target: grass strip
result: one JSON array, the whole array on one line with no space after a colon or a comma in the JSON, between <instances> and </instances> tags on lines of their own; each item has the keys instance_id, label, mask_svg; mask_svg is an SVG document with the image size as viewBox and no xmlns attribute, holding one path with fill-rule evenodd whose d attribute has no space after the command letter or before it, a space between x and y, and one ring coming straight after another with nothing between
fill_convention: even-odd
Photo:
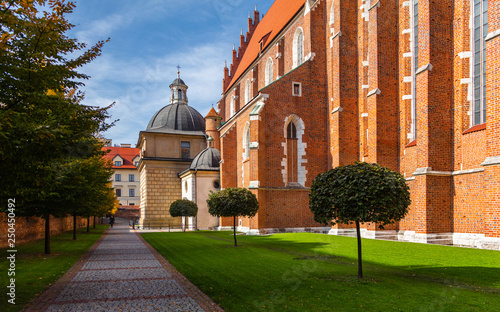
<instances>
[{"instance_id":1,"label":"grass strip","mask_svg":"<svg viewBox=\"0 0 500 312\"><path fill-rule=\"evenodd\" d=\"M2 290L0 296L0 311L5 312L21 311L29 301L39 295L71 268L76 262L102 235L110 225L97 225L95 229L91 229L90 233L87 233L85 228L78 230L77 238L74 242L72 232L60 234L51 237L51 249L52 253L49 255L44 255L44 239L33 242L17 246L15 269L16 298L15 305L8 303L7 286L11 277L8 276L8 269L10 264L7 260L7 249L0 249L0 285L2 285Z\"/></svg>"},{"instance_id":2,"label":"grass strip","mask_svg":"<svg viewBox=\"0 0 500 312\"><path fill-rule=\"evenodd\" d=\"M278 234L267 236L238 236L240 247L232 247L232 232L189 232L185 233L149 233L141 235L186 277L228 312L237 311L421 311L498 311L500 304L500 252L496 251L410 243L363 239L363 258L365 279L357 281L357 248L355 238L306 233L288 234Z\"/></svg>"}]
</instances>

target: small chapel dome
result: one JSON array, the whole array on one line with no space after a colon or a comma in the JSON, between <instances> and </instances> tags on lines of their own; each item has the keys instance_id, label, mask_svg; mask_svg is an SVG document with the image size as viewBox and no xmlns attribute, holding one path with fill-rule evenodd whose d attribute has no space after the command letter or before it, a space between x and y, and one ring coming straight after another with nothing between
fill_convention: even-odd
<instances>
[{"instance_id":1,"label":"small chapel dome","mask_svg":"<svg viewBox=\"0 0 500 312\"><path fill-rule=\"evenodd\" d=\"M190 170L219 170L220 166L221 155L220 151L212 147L208 147L197 155L191 163Z\"/></svg>"},{"instance_id":2,"label":"small chapel dome","mask_svg":"<svg viewBox=\"0 0 500 312\"><path fill-rule=\"evenodd\" d=\"M187 92L188 87L180 77L180 72L178 72L178 76L170 86L171 92L170 104L162 108L153 116L148 125L146 131L151 132L182 134L204 134L205 130L205 121L202 115L195 109L188 105Z\"/></svg>"},{"instance_id":3,"label":"small chapel dome","mask_svg":"<svg viewBox=\"0 0 500 312\"><path fill-rule=\"evenodd\" d=\"M162 132L169 133L181 131L182 132L205 132L205 122L203 116L195 109L187 105L179 104L170 104L161 109L153 116L148 125L146 131L153 132Z\"/></svg>"}]
</instances>

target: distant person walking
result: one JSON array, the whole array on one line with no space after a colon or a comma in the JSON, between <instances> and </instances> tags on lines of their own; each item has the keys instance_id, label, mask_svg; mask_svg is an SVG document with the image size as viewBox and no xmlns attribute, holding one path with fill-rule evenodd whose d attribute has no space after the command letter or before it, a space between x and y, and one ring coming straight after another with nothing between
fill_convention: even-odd
<instances>
[{"instance_id":1,"label":"distant person walking","mask_svg":"<svg viewBox=\"0 0 500 312\"><path fill-rule=\"evenodd\" d=\"M112 229L115 222L115 220L114 216L110 216L110 221L109 222L111 226Z\"/></svg>"}]
</instances>

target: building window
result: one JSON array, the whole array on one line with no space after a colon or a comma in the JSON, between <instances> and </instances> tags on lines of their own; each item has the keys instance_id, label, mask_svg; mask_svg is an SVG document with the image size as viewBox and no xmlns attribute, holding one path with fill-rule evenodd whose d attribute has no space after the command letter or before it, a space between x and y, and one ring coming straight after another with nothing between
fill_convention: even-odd
<instances>
[{"instance_id":1,"label":"building window","mask_svg":"<svg viewBox=\"0 0 500 312\"><path fill-rule=\"evenodd\" d=\"M121 189L117 189L115 190L116 196L117 197L121 197L122 196L121 193Z\"/></svg>"},{"instance_id":2,"label":"building window","mask_svg":"<svg viewBox=\"0 0 500 312\"><path fill-rule=\"evenodd\" d=\"M221 189L220 188L220 182L219 180L215 180L213 183L213 188L217 190Z\"/></svg>"},{"instance_id":3,"label":"building window","mask_svg":"<svg viewBox=\"0 0 500 312\"><path fill-rule=\"evenodd\" d=\"M190 159L190 142L181 142L181 158L184 159Z\"/></svg>"},{"instance_id":4,"label":"building window","mask_svg":"<svg viewBox=\"0 0 500 312\"><path fill-rule=\"evenodd\" d=\"M265 85L268 85L273 82L273 62L271 58L269 58L266 65L265 72Z\"/></svg>"},{"instance_id":5,"label":"building window","mask_svg":"<svg viewBox=\"0 0 500 312\"><path fill-rule=\"evenodd\" d=\"M330 25L333 25L335 21L335 12L334 7L335 3L333 0L332 5L330 11Z\"/></svg>"},{"instance_id":6,"label":"building window","mask_svg":"<svg viewBox=\"0 0 500 312\"><path fill-rule=\"evenodd\" d=\"M287 138L292 139L296 139L297 137L297 133L295 124L292 122L290 122L287 128Z\"/></svg>"},{"instance_id":7,"label":"building window","mask_svg":"<svg viewBox=\"0 0 500 312\"><path fill-rule=\"evenodd\" d=\"M139 166L139 162L137 160L135 163L134 161L134 166L137 167Z\"/></svg>"},{"instance_id":8,"label":"building window","mask_svg":"<svg viewBox=\"0 0 500 312\"><path fill-rule=\"evenodd\" d=\"M251 84L250 80L248 80L246 81L245 92L245 103L251 102L250 101L252 97L251 96Z\"/></svg>"},{"instance_id":9,"label":"building window","mask_svg":"<svg viewBox=\"0 0 500 312\"><path fill-rule=\"evenodd\" d=\"M412 11L412 28L413 34L412 41L412 85L411 87L412 91L411 114L411 133L410 137L409 137L411 141L416 140L417 136L417 80L416 73L418 69L418 62L419 50L418 46L419 42L418 29L418 15L419 17L418 9L418 0L413 0Z\"/></svg>"},{"instance_id":10,"label":"building window","mask_svg":"<svg viewBox=\"0 0 500 312\"><path fill-rule=\"evenodd\" d=\"M297 149L298 145L296 125L292 122L290 122L287 127L286 147L287 173L287 183L294 183L298 182L298 151Z\"/></svg>"},{"instance_id":11,"label":"building window","mask_svg":"<svg viewBox=\"0 0 500 312\"><path fill-rule=\"evenodd\" d=\"M121 167L122 166L122 162L120 161L115 161L115 167Z\"/></svg>"},{"instance_id":12,"label":"building window","mask_svg":"<svg viewBox=\"0 0 500 312\"><path fill-rule=\"evenodd\" d=\"M120 182L121 180L121 174L115 174L115 180L116 182Z\"/></svg>"},{"instance_id":13,"label":"building window","mask_svg":"<svg viewBox=\"0 0 500 312\"><path fill-rule=\"evenodd\" d=\"M180 89L178 89L178 99L182 99L182 90Z\"/></svg>"},{"instance_id":14,"label":"building window","mask_svg":"<svg viewBox=\"0 0 500 312\"><path fill-rule=\"evenodd\" d=\"M246 139L245 152L245 159L248 159L250 154L250 129L248 126L248 128L245 135L246 135Z\"/></svg>"},{"instance_id":15,"label":"building window","mask_svg":"<svg viewBox=\"0 0 500 312\"><path fill-rule=\"evenodd\" d=\"M134 203L129 203L130 206L134 206L136 204Z\"/></svg>"},{"instance_id":16,"label":"building window","mask_svg":"<svg viewBox=\"0 0 500 312\"><path fill-rule=\"evenodd\" d=\"M472 109L472 121L473 125L482 124L486 122L486 51L485 38L488 33L488 16L487 12L488 6L488 0L473 0L472 16L473 20L472 43L474 51L473 58L473 81L474 101Z\"/></svg>"},{"instance_id":17,"label":"building window","mask_svg":"<svg viewBox=\"0 0 500 312\"><path fill-rule=\"evenodd\" d=\"M235 96L233 96L231 97L230 108L230 116L232 117L235 113Z\"/></svg>"},{"instance_id":18,"label":"building window","mask_svg":"<svg viewBox=\"0 0 500 312\"><path fill-rule=\"evenodd\" d=\"M303 62L303 33L302 28L298 28L296 32L295 33L293 43L293 66L294 68L302 64Z\"/></svg>"},{"instance_id":19,"label":"building window","mask_svg":"<svg viewBox=\"0 0 500 312\"><path fill-rule=\"evenodd\" d=\"M133 174L129 174L129 182L135 182L135 175Z\"/></svg>"},{"instance_id":20,"label":"building window","mask_svg":"<svg viewBox=\"0 0 500 312\"><path fill-rule=\"evenodd\" d=\"M301 83L295 82L293 82L292 85L292 92L293 96L300 96L302 95L301 88Z\"/></svg>"},{"instance_id":21,"label":"building window","mask_svg":"<svg viewBox=\"0 0 500 312\"><path fill-rule=\"evenodd\" d=\"M129 197L135 197L135 189L129 189Z\"/></svg>"}]
</instances>

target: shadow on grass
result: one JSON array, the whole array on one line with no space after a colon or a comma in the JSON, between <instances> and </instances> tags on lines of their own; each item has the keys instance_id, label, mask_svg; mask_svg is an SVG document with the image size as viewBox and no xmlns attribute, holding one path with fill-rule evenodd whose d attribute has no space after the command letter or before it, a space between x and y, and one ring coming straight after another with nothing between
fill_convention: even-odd
<instances>
[{"instance_id":1,"label":"shadow on grass","mask_svg":"<svg viewBox=\"0 0 500 312\"><path fill-rule=\"evenodd\" d=\"M434 265L430 259L428 265L411 265L411 257L407 256L408 265L388 265L375 261L363 260L363 267L367 278L372 274L407 278L424 282L428 282L473 290L484 291L491 293L500 294L500 267L494 267L479 266L457 266L451 257L447 265ZM356 275L357 257L351 257L336 253L336 248L328 248L328 253L321 249L333 243L326 241L332 237L318 234L318 238L325 241L310 242L302 242L286 239L284 235L257 236L246 236L239 240L239 247L263 248L268 250L293 256L293 260L302 261L317 261L353 267L353 275ZM363 240L364 244L377 243L392 244L395 248L398 244L418 248L440 248L445 246L440 246L405 243L390 241ZM220 241L232 242L232 236L226 238L221 235L210 235L214 232L197 232L202 236ZM457 253L461 251L469 253L482 252L482 250L473 250L466 248L450 247L444 251ZM368 255L370 251L364 250L363 255ZM354 245L350 246L355 250L358 248ZM354 244L355 238L349 238Z\"/></svg>"}]
</instances>

